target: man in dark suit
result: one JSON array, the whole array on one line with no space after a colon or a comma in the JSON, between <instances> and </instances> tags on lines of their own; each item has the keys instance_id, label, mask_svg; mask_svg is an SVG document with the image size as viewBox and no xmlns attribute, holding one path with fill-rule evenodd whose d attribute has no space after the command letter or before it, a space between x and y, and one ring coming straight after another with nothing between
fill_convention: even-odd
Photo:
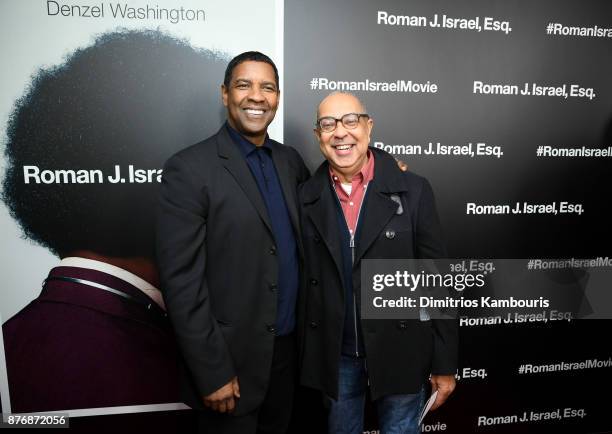
<instances>
[{"instance_id":1,"label":"man in dark suit","mask_svg":"<svg viewBox=\"0 0 612 434\"><path fill-rule=\"evenodd\" d=\"M335 93L324 99L319 106L315 132L326 160L300 189L299 196L308 286L304 291L300 308L303 315L301 375L302 384L322 391L330 398L329 433L362 433L366 390L368 386L377 406L381 433L419 433L418 419L424 396L424 385L431 374L431 387L439 392L433 409L442 404L454 388L457 351L457 323L453 320L400 321L382 320L363 320L360 316L361 259L442 258L445 251L431 187L425 179L409 172L403 173L389 154L368 146L373 122L360 101L349 93Z\"/></svg>"},{"instance_id":2,"label":"man in dark suit","mask_svg":"<svg viewBox=\"0 0 612 434\"><path fill-rule=\"evenodd\" d=\"M267 128L274 118L280 94L277 68L270 58L258 52L246 52L234 58L227 66L221 97L227 110L227 122L215 135L176 154L165 165L159 206L157 246L164 298L185 363L183 379L183 399L200 413L200 431L214 433L284 433L290 418L296 365L295 308L299 283L297 186L310 175L296 150L272 140L267 136Z\"/></svg>"}]
</instances>

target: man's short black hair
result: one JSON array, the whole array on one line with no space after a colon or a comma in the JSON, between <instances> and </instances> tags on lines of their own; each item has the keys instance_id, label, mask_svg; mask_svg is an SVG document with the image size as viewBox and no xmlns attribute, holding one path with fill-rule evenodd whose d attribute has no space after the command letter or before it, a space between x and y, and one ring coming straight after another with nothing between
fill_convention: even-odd
<instances>
[{"instance_id":1,"label":"man's short black hair","mask_svg":"<svg viewBox=\"0 0 612 434\"><path fill-rule=\"evenodd\" d=\"M90 46L75 51L61 65L40 70L34 75L25 95L16 102L9 120L5 153L7 169L3 185L2 198L27 237L62 257L76 250L90 250L105 256L154 258L155 214L159 186L158 182L111 184L107 179L119 164L127 182L129 165L139 169L161 169L166 159L179 150L213 134L222 125L224 114L216 84L228 60L218 53L194 48L186 42L158 31L126 31L103 34ZM36 166L41 170L102 170L104 183L75 184L71 183L25 183L24 166Z\"/></svg>"},{"instance_id":2,"label":"man's short black hair","mask_svg":"<svg viewBox=\"0 0 612 434\"><path fill-rule=\"evenodd\" d=\"M246 61L250 61L263 62L267 63L272 66L274 71L277 88L279 88L279 77L278 70L271 58L264 54L260 52L256 51L248 51L240 54L233 58L229 63L225 71L224 82L224 86L228 89L232 77L233 71L238 65Z\"/></svg>"}]
</instances>

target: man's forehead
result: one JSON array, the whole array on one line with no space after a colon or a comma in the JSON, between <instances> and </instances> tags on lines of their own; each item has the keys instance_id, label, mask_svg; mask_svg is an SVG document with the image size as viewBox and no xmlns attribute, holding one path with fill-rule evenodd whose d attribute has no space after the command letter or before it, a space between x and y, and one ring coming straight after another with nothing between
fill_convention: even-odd
<instances>
[{"instance_id":1,"label":"man's forehead","mask_svg":"<svg viewBox=\"0 0 612 434\"><path fill-rule=\"evenodd\" d=\"M346 94L336 94L327 97L319 104L319 117L330 116L339 117L348 113L361 113L363 110L363 106L359 100L352 95Z\"/></svg>"},{"instance_id":2,"label":"man's forehead","mask_svg":"<svg viewBox=\"0 0 612 434\"><path fill-rule=\"evenodd\" d=\"M276 83L273 66L265 62L253 61L245 61L236 66L232 72L232 80L236 81L239 80L266 82Z\"/></svg>"}]
</instances>

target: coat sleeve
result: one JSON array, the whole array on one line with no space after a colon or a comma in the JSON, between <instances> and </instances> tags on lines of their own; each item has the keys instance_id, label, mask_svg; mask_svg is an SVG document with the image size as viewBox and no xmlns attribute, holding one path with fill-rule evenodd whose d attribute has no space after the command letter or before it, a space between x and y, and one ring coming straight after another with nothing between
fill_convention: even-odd
<instances>
[{"instance_id":1,"label":"coat sleeve","mask_svg":"<svg viewBox=\"0 0 612 434\"><path fill-rule=\"evenodd\" d=\"M446 257L446 251L442 236L442 231L435 203L433 191L428 181L424 178L419 203L416 230L416 248L417 258L434 259ZM433 353L433 359L431 373L435 375L446 375L455 374L457 369L458 349L458 320L454 319L432 319L432 326L434 338Z\"/></svg>"},{"instance_id":2,"label":"coat sleeve","mask_svg":"<svg viewBox=\"0 0 612 434\"><path fill-rule=\"evenodd\" d=\"M206 396L226 384L236 375L231 356L221 331L211 310L209 289L205 278L206 264L206 221L209 203L205 183L196 179L186 162L178 156L173 156L164 167L158 206L156 243L158 263L164 299L170 319L173 325L178 344L184 359L200 394Z\"/></svg>"}]
</instances>

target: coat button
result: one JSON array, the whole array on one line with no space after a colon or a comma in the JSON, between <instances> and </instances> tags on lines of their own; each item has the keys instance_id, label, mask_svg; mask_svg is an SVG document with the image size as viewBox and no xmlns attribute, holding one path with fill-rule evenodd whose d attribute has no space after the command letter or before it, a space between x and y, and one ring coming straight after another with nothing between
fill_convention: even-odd
<instances>
[{"instance_id":1,"label":"coat button","mask_svg":"<svg viewBox=\"0 0 612 434\"><path fill-rule=\"evenodd\" d=\"M275 284L270 284L269 286L269 290L272 292L276 292L278 288L279 287Z\"/></svg>"},{"instance_id":2,"label":"coat button","mask_svg":"<svg viewBox=\"0 0 612 434\"><path fill-rule=\"evenodd\" d=\"M310 327L314 329L318 327L318 323L314 321L311 321L309 325L310 325Z\"/></svg>"},{"instance_id":3,"label":"coat button","mask_svg":"<svg viewBox=\"0 0 612 434\"><path fill-rule=\"evenodd\" d=\"M319 236L315 236L314 238L314 242L318 244L319 242L320 244L321 238Z\"/></svg>"},{"instance_id":4,"label":"coat button","mask_svg":"<svg viewBox=\"0 0 612 434\"><path fill-rule=\"evenodd\" d=\"M314 286L318 285L318 280L313 278L310 281L311 285Z\"/></svg>"},{"instance_id":5,"label":"coat button","mask_svg":"<svg viewBox=\"0 0 612 434\"><path fill-rule=\"evenodd\" d=\"M275 255L276 253L276 248L275 246L271 246L269 250L269 252L271 255Z\"/></svg>"},{"instance_id":6,"label":"coat button","mask_svg":"<svg viewBox=\"0 0 612 434\"><path fill-rule=\"evenodd\" d=\"M387 230L385 233L386 238L391 239L393 239L395 236L395 231L391 230Z\"/></svg>"},{"instance_id":7,"label":"coat button","mask_svg":"<svg viewBox=\"0 0 612 434\"><path fill-rule=\"evenodd\" d=\"M400 321L397 326L399 329L404 330L402 329L407 329L408 325L406 321Z\"/></svg>"},{"instance_id":8,"label":"coat button","mask_svg":"<svg viewBox=\"0 0 612 434\"><path fill-rule=\"evenodd\" d=\"M269 325L268 324L267 329L270 333L275 333L276 331L276 329L274 325Z\"/></svg>"}]
</instances>

